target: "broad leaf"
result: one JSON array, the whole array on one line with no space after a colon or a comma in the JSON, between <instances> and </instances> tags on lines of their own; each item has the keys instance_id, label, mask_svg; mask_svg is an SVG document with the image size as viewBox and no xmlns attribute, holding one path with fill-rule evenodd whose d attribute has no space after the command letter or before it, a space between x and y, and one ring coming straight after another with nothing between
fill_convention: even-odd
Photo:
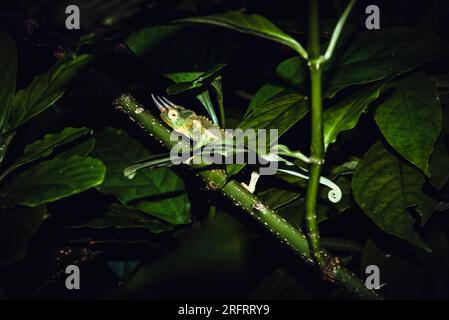
<instances>
[{"instance_id":1,"label":"broad leaf","mask_svg":"<svg viewBox=\"0 0 449 320\"><path fill-rule=\"evenodd\" d=\"M308 102L305 96L295 93L289 93L285 92L277 95L264 103L256 107L248 114L244 117L238 127L238 128L243 130L248 129L267 129L277 129L279 137L306 115L308 111ZM227 172L230 176L240 171L245 166L241 164L228 165Z\"/></svg>"},{"instance_id":2,"label":"broad leaf","mask_svg":"<svg viewBox=\"0 0 449 320\"><path fill-rule=\"evenodd\" d=\"M14 96L16 87L17 61L17 51L15 41L5 33L0 30L0 135L4 133L7 128L10 112L10 105L11 101Z\"/></svg>"},{"instance_id":3,"label":"broad leaf","mask_svg":"<svg viewBox=\"0 0 449 320\"><path fill-rule=\"evenodd\" d=\"M100 192L113 195L124 204L128 204L141 200L139 204L139 209L173 224L189 223L190 219L189 211L190 204L186 195L183 180L173 171L167 168L150 169L146 168L139 171L132 180L124 176L124 169L138 162L149 158L151 154L145 147L131 137L121 129L107 128L96 134L96 145L93 155L103 161L107 167L107 172L104 182L97 188Z\"/></svg>"},{"instance_id":4,"label":"broad leaf","mask_svg":"<svg viewBox=\"0 0 449 320\"><path fill-rule=\"evenodd\" d=\"M45 206L39 206L34 208L18 207L9 211L3 211L0 217L0 266L10 264L18 261L26 256L26 251L29 240L38 229L47 211Z\"/></svg>"},{"instance_id":5,"label":"broad leaf","mask_svg":"<svg viewBox=\"0 0 449 320\"><path fill-rule=\"evenodd\" d=\"M55 148L59 146L70 142L84 135L88 134L92 132L92 130L87 128L77 128L67 127L62 131L58 133L45 135L43 139L35 141L31 144L26 146L24 150L24 154L20 157L7 169L3 173L0 177L0 180L13 171L22 166L29 163L34 161L48 156L52 154Z\"/></svg>"},{"instance_id":6,"label":"broad leaf","mask_svg":"<svg viewBox=\"0 0 449 320\"><path fill-rule=\"evenodd\" d=\"M413 208L421 215L422 224L424 224L433 212L435 202L420 190L426 178L418 170L399 160L387 151L381 143L377 141L368 151L359 163L353 176L352 184L353 194L356 201L366 214L384 231L425 250L430 250L421 240L418 234L414 229L414 221L408 209Z\"/></svg>"},{"instance_id":7,"label":"broad leaf","mask_svg":"<svg viewBox=\"0 0 449 320\"><path fill-rule=\"evenodd\" d=\"M93 57L84 53L79 55L73 55L65 57L60 60L48 71L35 77L29 86L17 92L11 103L11 118L10 129L16 128L28 120L50 107L63 95L65 91L78 77L80 73L93 58Z\"/></svg>"},{"instance_id":8,"label":"broad leaf","mask_svg":"<svg viewBox=\"0 0 449 320\"><path fill-rule=\"evenodd\" d=\"M344 99L335 106L327 109L323 112L323 123L324 139L325 149L330 144L335 142L339 133L343 131L349 130L355 127L361 114L366 111L369 104L378 98L385 83L380 83L360 90Z\"/></svg>"},{"instance_id":9,"label":"broad leaf","mask_svg":"<svg viewBox=\"0 0 449 320\"><path fill-rule=\"evenodd\" d=\"M213 25L222 27L264 38L277 42L290 47L298 52L303 50L302 46L292 37L285 33L263 16L255 15L248 15L238 11L230 11L214 15L198 17L192 17L178 20L178 22L196 23Z\"/></svg>"},{"instance_id":10,"label":"broad leaf","mask_svg":"<svg viewBox=\"0 0 449 320\"><path fill-rule=\"evenodd\" d=\"M67 159L58 158L42 162L30 168L14 177L9 184L2 189L0 201L1 205L9 207L16 205L23 205L33 207L46 203L55 201L84 191L90 188L101 184L104 178L106 169L102 162L94 158L74 156Z\"/></svg>"},{"instance_id":11,"label":"broad leaf","mask_svg":"<svg viewBox=\"0 0 449 320\"><path fill-rule=\"evenodd\" d=\"M425 74L419 73L393 83L396 87L396 92L376 109L375 120L387 141L393 147L404 157L423 171L428 176L430 176L428 161L433 149L435 143L441 131L442 121L442 111L437 89Z\"/></svg>"}]
</instances>

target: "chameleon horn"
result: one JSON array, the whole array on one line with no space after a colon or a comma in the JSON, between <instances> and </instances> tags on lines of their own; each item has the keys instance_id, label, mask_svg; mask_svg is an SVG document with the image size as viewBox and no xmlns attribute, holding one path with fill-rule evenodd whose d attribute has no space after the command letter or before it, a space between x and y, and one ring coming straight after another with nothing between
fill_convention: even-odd
<instances>
[{"instance_id":1,"label":"chameleon horn","mask_svg":"<svg viewBox=\"0 0 449 320\"><path fill-rule=\"evenodd\" d=\"M167 108L160 103L154 96L152 93L151 96L154 102L158 109L162 112L167 112Z\"/></svg>"},{"instance_id":2,"label":"chameleon horn","mask_svg":"<svg viewBox=\"0 0 449 320\"><path fill-rule=\"evenodd\" d=\"M164 97L162 97L163 101L169 105L169 106L178 110L181 111L185 110L186 109L182 107L178 105L177 105L166 98Z\"/></svg>"}]
</instances>

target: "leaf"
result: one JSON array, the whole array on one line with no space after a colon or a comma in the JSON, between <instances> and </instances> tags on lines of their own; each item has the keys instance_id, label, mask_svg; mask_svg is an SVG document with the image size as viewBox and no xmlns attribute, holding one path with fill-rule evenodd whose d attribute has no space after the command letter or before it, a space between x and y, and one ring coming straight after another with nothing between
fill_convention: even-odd
<instances>
[{"instance_id":1,"label":"leaf","mask_svg":"<svg viewBox=\"0 0 449 320\"><path fill-rule=\"evenodd\" d=\"M40 163L15 176L10 183L3 188L1 192L0 203L4 206L10 207L16 205L23 205L33 207L46 203L55 201L84 191L90 188L101 184L104 178L106 169L102 162L96 159L89 157L84 157L74 156L67 159L56 158L52 160L48 160Z\"/></svg>"},{"instance_id":2,"label":"leaf","mask_svg":"<svg viewBox=\"0 0 449 320\"><path fill-rule=\"evenodd\" d=\"M424 250L429 250L428 246L421 240L418 234L414 229L414 221L407 209L415 207L422 217L422 225L426 222L433 210L430 206L432 199L420 191L426 178L418 170L399 160L387 151L381 143L377 141L368 151L359 163L353 176L352 185L353 194L356 201L366 214L384 231L408 242Z\"/></svg>"},{"instance_id":3,"label":"leaf","mask_svg":"<svg viewBox=\"0 0 449 320\"><path fill-rule=\"evenodd\" d=\"M193 17L177 20L177 22L186 23L194 23L214 25L230 29L236 31L260 37L280 43L289 47L298 52L305 52L300 43L290 36L282 31L270 21L263 16L255 15L248 15L238 11L230 11L214 15L198 17Z\"/></svg>"},{"instance_id":4,"label":"leaf","mask_svg":"<svg viewBox=\"0 0 449 320\"><path fill-rule=\"evenodd\" d=\"M293 191L274 188L270 188L268 189L257 193L258 198L266 205L275 210L288 204L292 202L300 197L300 193Z\"/></svg>"},{"instance_id":5,"label":"leaf","mask_svg":"<svg viewBox=\"0 0 449 320\"><path fill-rule=\"evenodd\" d=\"M335 142L339 133L343 131L349 130L355 127L361 114L365 112L370 103L377 99L381 92L385 82L383 82L362 89L344 99L335 106L327 109L323 113L323 123L324 139L325 149L330 144Z\"/></svg>"},{"instance_id":6,"label":"leaf","mask_svg":"<svg viewBox=\"0 0 449 320\"><path fill-rule=\"evenodd\" d=\"M189 213L190 205L189 201L185 193L185 189L183 181L176 173L169 169L165 168L160 168L153 170L146 168L140 170L133 179L129 179L124 176L124 169L142 160L148 159L152 154L143 146L122 130L108 127L95 135L96 141L96 145L93 156L102 160L107 167L107 172L103 183L97 187L100 192L113 195L123 204L130 204L134 201L141 200L139 209L173 224L181 224L190 222L190 217Z\"/></svg>"},{"instance_id":7,"label":"leaf","mask_svg":"<svg viewBox=\"0 0 449 320\"><path fill-rule=\"evenodd\" d=\"M28 87L17 92L12 101L11 106L11 118L10 127L11 131L48 108L61 98L65 91L77 78L82 70L93 60L93 56L85 54L66 56L60 60L48 71L35 77Z\"/></svg>"},{"instance_id":8,"label":"leaf","mask_svg":"<svg viewBox=\"0 0 449 320\"><path fill-rule=\"evenodd\" d=\"M202 104L204 106L210 117L213 122L214 123L218 125L219 124L217 116L210 98L209 92L206 90L196 96L197 98Z\"/></svg>"},{"instance_id":9,"label":"leaf","mask_svg":"<svg viewBox=\"0 0 449 320\"><path fill-rule=\"evenodd\" d=\"M443 137L440 137L435 146L434 152L432 154L429 160L429 167L431 175L429 182L433 186L438 189L440 189L444 187L448 181L449 177L449 155L448 150L444 142Z\"/></svg>"},{"instance_id":10,"label":"leaf","mask_svg":"<svg viewBox=\"0 0 449 320\"><path fill-rule=\"evenodd\" d=\"M418 30L401 28L403 29L384 29L377 31L372 30L361 32L354 37L346 44L341 43L336 54L329 63L324 64L323 77L323 89L325 97L332 98L339 91L350 86L368 83L400 75L437 58L449 52L448 45L435 34ZM306 90L307 67L302 59L298 57L292 57L281 62L276 69L276 73L287 85L268 83L258 90L250 105L249 110L260 104L265 102L276 94L293 85L299 86L298 90Z\"/></svg>"},{"instance_id":11,"label":"leaf","mask_svg":"<svg viewBox=\"0 0 449 320\"><path fill-rule=\"evenodd\" d=\"M387 141L393 147L404 157L423 171L428 176L430 176L428 161L433 149L435 143L440 135L442 124L442 111L437 89L426 75L422 73L418 73L404 79L399 80L395 82L396 90L392 97L383 102L376 110L375 115L375 120Z\"/></svg>"},{"instance_id":12,"label":"leaf","mask_svg":"<svg viewBox=\"0 0 449 320\"><path fill-rule=\"evenodd\" d=\"M449 46L440 38L432 33L414 29L398 28L391 29L383 28L379 30L362 31L350 41L347 46L340 47L339 53L325 66L325 70L323 75L325 96L332 97L340 90L352 85L372 82L402 74L433 60L449 52Z\"/></svg>"},{"instance_id":13,"label":"leaf","mask_svg":"<svg viewBox=\"0 0 449 320\"><path fill-rule=\"evenodd\" d=\"M6 131L9 119L10 111L10 105L11 101L14 96L16 88L17 62L17 49L14 40L7 34L1 31L0 32L0 135Z\"/></svg>"},{"instance_id":14,"label":"leaf","mask_svg":"<svg viewBox=\"0 0 449 320\"><path fill-rule=\"evenodd\" d=\"M308 111L308 102L305 96L295 93L291 93L283 92L262 104L256 107L248 114L244 117L238 126L238 128L243 130L248 129L268 129L277 129L279 137L306 115ZM245 166L242 164L234 164L227 167L227 172L229 176L233 175L240 171Z\"/></svg>"},{"instance_id":15,"label":"leaf","mask_svg":"<svg viewBox=\"0 0 449 320\"><path fill-rule=\"evenodd\" d=\"M43 139L36 141L31 144L27 145L24 150L24 154L15 161L10 167L6 169L0 177L0 180L7 176L7 175L23 165L27 164L39 159L44 158L52 154L55 148L59 146L70 142L84 135L92 133L91 129L82 127L78 128L67 127L62 131L58 133L52 134L46 134Z\"/></svg>"},{"instance_id":16,"label":"leaf","mask_svg":"<svg viewBox=\"0 0 449 320\"><path fill-rule=\"evenodd\" d=\"M221 76L222 70L225 66L225 64L218 64L204 73L200 75L194 79L190 81L185 82L181 81L167 88L167 93L170 95L178 94L183 92L197 88L199 88L212 83L216 79Z\"/></svg>"},{"instance_id":17,"label":"leaf","mask_svg":"<svg viewBox=\"0 0 449 320\"><path fill-rule=\"evenodd\" d=\"M24 258L26 255L27 246L30 239L38 229L47 211L45 206L39 206L34 208L18 207L10 211L3 211L0 215L0 266L14 263Z\"/></svg>"},{"instance_id":18,"label":"leaf","mask_svg":"<svg viewBox=\"0 0 449 320\"><path fill-rule=\"evenodd\" d=\"M93 138L89 138L77 144L73 147L56 155L55 158L68 158L72 156L76 155L84 157L88 156L94 149L95 145L95 139Z\"/></svg>"},{"instance_id":19,"label":"leaf","mask_svg":"<svg viewBox=\"0 0 449 320\"><path fill-rule=\"evenodd\" d=\"M299 85L305 78L307 74L307 66L303 59L297 57L293 57L285 60L280 63L277 67L275 72L281 81L290 85ZM261 88L257 91L250 104L248 108L247 113L251 112L253 108L265 102L288 87L287 85L284 85L272 83L267 83Z\"/></svg>"},{"instance_id":20,"label":"leaf","mask_svg":"<svg viewBox=\"0 0 449 320\"><path fill-rule=\"evenodd\" d=\"M173 229L173 226L161 220L149 217L148 215L132 207L115 204L108 207L105 213L99 217L93 219L74 226L77 227L104 228L112 227L117 229L130 228L146 229L153 233L159 233Z\"/></svg>"}]
</instances>

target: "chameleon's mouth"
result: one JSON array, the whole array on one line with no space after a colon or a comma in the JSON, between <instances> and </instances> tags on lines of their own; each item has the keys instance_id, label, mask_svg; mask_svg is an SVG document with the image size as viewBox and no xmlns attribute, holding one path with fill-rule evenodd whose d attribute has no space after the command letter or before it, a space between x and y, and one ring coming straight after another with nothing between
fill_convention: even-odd
<instances>
[{"instance_id":1,"label":"chameleon's mouth","mask_svg":"<svg viewBox=\"0 0 449 320\"><path fill-rule=\"evenodd\" d=\"M175 107L175 104L167 99L168 98L162 97L162 98L158 96L155 97L152 93L151 96L154 102L157 107L162 113L166 113L170 107Z\"/></svg>"}]
</instances>

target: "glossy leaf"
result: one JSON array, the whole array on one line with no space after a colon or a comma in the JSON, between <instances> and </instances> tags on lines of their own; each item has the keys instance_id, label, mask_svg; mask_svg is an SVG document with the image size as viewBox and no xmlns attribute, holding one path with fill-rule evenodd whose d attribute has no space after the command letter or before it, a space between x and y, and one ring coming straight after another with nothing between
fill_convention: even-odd
<instances>
[{"instance_id":1,"label":"glossy leaf","mask_svg":"<svg viewBox=\"0 0 449 320\"><path fill-rule=\"evenodd\" d=\"M442 111L437 89L425 74L420 73L395 82L396 92L376 109L375 120L387 141L393 147L404 157L423 171L426 175L430 175L428 163L429 158L433 150L434 145L440 134L442 123Z\"/></svg>"},{"instance_id":2,"label":"glossy leaf","mask_svg":"<svg viewBox=\"0 0 449 320\"><path fill-rule=\"evenodd\" d=\"M4 133L7 128L10 112L10 105L11 101L14 96L16 87L17 63L17 51L15 42L11 37L0 30L0 135Z\"/></svg>"},{"instance_id":3,"label":"glossy leaf","mask_svg":"<svg viewBox=\"0 0 449 320\"><path fill-rule=\"evenodd\" d=\"M251 15L245 14L239 11L230 11L214 15L198 17L192 17L178 20L178 22L196 23L213 25L230 29L236 31L268 39L290 47L298 52L304 52L304 50L298 41L281 30L265 17L253 14Z\"/></svg>"},{"instance_id":4,"label":"glossy leaf","mask_svg":"<svg viewBox=\"0 0 449 320\"><path fill-rule=\"evenodd\" d=\"M408 209L415 208L422 218L423 225L433 212L435 201L420 191L426 178L418 170L399 160L385 149L381 142L376 142L368 151L359 163L353 176L352 184L353 194L356 201L366 214L384 231L425 250L429 250L426 244L422 242L418 234L414 229L414 221Z\"/></svg>"},{"instance_id":5,"label":"glossy leaf","mask_svg":"<svg viewBox=\"0 0 449 320\"><path fill-rule=\"evenodd\" d=\"M94 158L74 156L67 159L58 158L42 162L30 168L14 177L9 184L2 189L0 201L1 205L10 207L16 205L23 205L33 207L46 203L55 201L84 191L90 188L101 184L104 178L106 169L102 162Z\"/></svg>"},{"instance_id":6,"label":"glossy leaf","mask_svg":"<svg viewBox=\"0 0 449 320\"><path fill-rule=\"evenodd\" d=\"M335 142L339 133L343 131L349 130L355 127L361 114L365 112L370 103L378 98L385 83L380 83L360 90L344 99L336 105L327 109L323 113L323 123L324 139L325 149L330 144Z\"/></svg>"},{"instance_id":7,"label":"glossy leaf","mask_svg":"<svg viewBox=\"0 0 449 320\"><path fill-rule=\"evenodd\" d=\"M58 133L52 134L47 134L40 140L38 140L26 146L24 150L24 154L20 157L1 175L0 180L4 177L18 168L26 164L30 163L34 161L48 156L52 154L55 148L62 145L70 142L84 135L92 133L92 129L81 127L83 128L77 128L67 127L62 131Z\"/></svg>"},{"instance_id":8,"label":"glossy leaf","mask_svg":"<svg viewBox=\"0 0 449 320\"><path fill-rule=\"evenodd\" d=\"M80 73L93 58L93 57L84 53L79 55L67 56L58 61L49 71L35 77L31 83L26 88L19 90L13 99L11 105L11 118L10 129L16 128L22 124L45 110L54 104L63 95L65 91L78 77Z\"/></svg>"},{"instance_id":9,"label":"glossy leaf","mask_svg":"<svg viewBox=\"0 0 449 320\"><path fill-rule=\"evenodd\" d=\"M111 128L107 128L96 134L96 145L93 155L103 161L107 167L107 172L104 182L97 188L100 192L113 195L124 204L130 204L139 200L139 209L173 224L189 223L190 219L189 211L190 204L186 195L183 180L172 170L165 168L152 169L146 168L139 171L132 180L124 176L124 169L142 160L147 159L152 155L146 148L121 129Z\"/></svg>"}]
</instances>

